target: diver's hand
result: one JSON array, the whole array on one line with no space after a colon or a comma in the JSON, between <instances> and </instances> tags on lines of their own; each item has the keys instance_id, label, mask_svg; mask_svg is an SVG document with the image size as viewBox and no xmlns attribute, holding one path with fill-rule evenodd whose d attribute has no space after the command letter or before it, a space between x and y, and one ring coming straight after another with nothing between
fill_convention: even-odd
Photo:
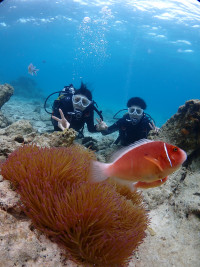
<instances>
[{"instance_id":1,"label":"diver's hand","mask_svg":"<svg viewBox=\"0 0 200 267\"><path fill-rule=\"evenodd\" d=\"M96 124L96 130L98 131L102 131L107 130L108 126L107 125L104 121L101 120L103 119L99 119L99 121L96 117L96 122L97 120L98 124Z\"/></svg>"},{"instance_id":2,"label":"diver's hand","mask_svg":"<svg viewBox=\"0 0 200 267\"><path fill-rule=\"evenodd\" d=\"M157 133L158 133L160 128L156 127L154 122L152 121L153 122L149 123L150 128Z\"/></svg>"},{"instance_id":3,"label":"diver's hand","mask_svg":"<svg viewBox=\"0 0 200 267\"><path fill-rule=\"evenodd\" d=\"M53 119L58 121L58 126L63 132L64 130L69 128L70 124L64 116L64 115L61 109L59 109L60 114L61 118L61 119L57 117L53 116L52 117Z\"/></svg>"}]
</instances>

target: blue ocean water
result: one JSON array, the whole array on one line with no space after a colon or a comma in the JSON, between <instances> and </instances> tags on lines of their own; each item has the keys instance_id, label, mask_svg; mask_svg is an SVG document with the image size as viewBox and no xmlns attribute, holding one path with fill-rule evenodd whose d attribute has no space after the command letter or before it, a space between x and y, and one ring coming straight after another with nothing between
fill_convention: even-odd
<instances>
[{"instance_id":1,"label":"blue ocean water","mask_svg":"<svg viewBox=\"0 0 200 267\"><path fill-rule=\"evenodd\" d=\"M142 0L111 0L107 1L93 0L4 0L0 5L0 84L9 83L22 77L34 80L40 93L46 96L55 91L61 90L63 86L72 83L78 88L83 80L93 92L94 99L102 110L110 110L114 113L126 106L127 101L130 97L137 96L144 98L148 106L147 111L156 121L159 127L176 112L179 106L184 104L186 100L199 98L200 70L200 3L195 0ZM31 63L39 69L37 76L30 76L27 67Z\"/></svg>"}]
</instances>

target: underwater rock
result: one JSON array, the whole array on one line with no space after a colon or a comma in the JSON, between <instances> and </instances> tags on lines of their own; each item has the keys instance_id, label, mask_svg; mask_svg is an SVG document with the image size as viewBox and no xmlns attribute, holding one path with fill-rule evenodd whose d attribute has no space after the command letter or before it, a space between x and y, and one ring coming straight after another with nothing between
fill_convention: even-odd
<instances>
[{"instance_id":1,"label":"underwater rock","mask_svg":"<svg viewBox=\"0 0 200 267\"><path fill-rule=\"evenodd\" d=\"M174 144L183 149L189 154L196 150L200 147L200 100L196 99L192 100L188 100L183 106L180 106L176 114L173 115L161 128L158 134L152 134L151 130L149 137L155 140L162 140Z\"/></svg>"},{"instance_id":2,"label":"underwater rock","mask_svg":"<svg viewBox=\"0 0 200 267\"><path fill-rule=\"evenodd\" d=\"M20 120L18 121L13 123L7 127L3 129L0 129L0 136L3 135L10 136L23 135L21 136L34 132L34 130L32 126L29 121L25 120Z\"/></svg>"},{"instance_id":3,"label":"underwater rock","mask_svg":"<svg viewBox=\"0 0 200 267\"><path fill-rule=\"evenodd\" d=\"M31 267L47 266L51 267L56 266L60 266L77 267L77 265L73 263L69 260L67 261L63 255L63 251L58 248L57 244L54 244L43 235L40 236L34 229L31 225L31 221L24 217L16 216L12 212L8 212L1 209L0 212L0 233L1 239L0 244L1 248L0 250L1 266L33 266Z\"/></svg>"},{"instance_id":4,"label":"underwater rock","mask_svg":"<svg viewBox=\"0 0 200 267\"><path fill-rule=\"evenodd\" d=\"M0 85L0 110L4 104L9 100L12 95L13 95L14 91L13 87L8 84L3 84L5 85ZM0 128L2 128L6 127L10 124L9 120L5 117L1 111L0 112Z\"/></svg>"},{"instance_id":5,"label":"underwater rock","mask_svg":"<svg viewBox=\"0 0 200 267\"><path fill-rule=\"evenodd\" d=\"M0 129L0 161L3 160L11 153L19 147L24 144L34 143L35 144L42 147L55 147L64 146L66 147L72 144L76 136L76 131L72 129L68 129L62 132L57 132L41 134L36 133L33 128L29 121L21 120L20 120L3 129Z\"/></svg>"},{"instance_id":6,"label":"underwater rock","mask_svg":"<svg viewBox=\"0 0 200 267\"><path fill-rule=\"evenodd\" d=\"M2 114L1 110L0 109L0 128L5 128L6 127L10 124L7 118Z\"/></svg>"},{"instance_id":7,"label":"underwater rock","mask_svg":"<svg viewBox=\"0 0 200 267\"><path fill-rule=\"evenodd\" d=\"M33 128L29 122L30 121L25 121L21 120L14 123L5 128L1 129L0 130L0 161L3 160L11 153L19 147L24 143L28 143L32 141L36 134Z\"/></svg>"},{"instance_id":8,"label":"underwater rock","mask_svg":"<svg viewBox=\"0 0 200 267\"><path fill-rule=\"evenodd\" d=\"M5 211L10 212L12 209L12 213L20 213L21 211L21 210L18 206L19 200L20 198L18 194L11 188L11 183L8 181L4 180L0 182L0 208L4 210Z\"/></svg>"},{"instance_id":9,"label":"underwater rock","mask_svg":"<svg viewBox=\"0 0 200 267\"><path fill-rule=\"evenodd\" d=\"M10 153L11 153L19 147L21 146L21 144L17 142L12 138L4 135L0 135L0 161L2 161L6 159Z\"/></svg>"},{"instance_id":10,"label":"underwater rock","mask_svg":"<svg viewBox=\"0 0 200 267\"><path fill-rule=\"evenodd\" d=\"M73 142L75 138L77 133L74 129L70 128L71 129L67 129L61 132L61 131L50 133L51 134L45 133L40 135L36 135L34 139L33 137L32 143L36 144L41 147L66 147L70 146Z\"/></svg>"},{"instance_id":11,"label":"underwater rock","mask_svg":"<svg viewBox=\"0 0 200 267\"><path fill-rule=\"evenodd\" d=\"M145 240L144 251L142 246L139 251L139 255L143 255L138 263L149 262L153 262L149 254L152 245L157 255L163 255L162 259L166 257L167 261L166 266L182 266L186 267L188 266L197 267L200 259L199 251L200 249L200 238L199 240L200 227L200 175L199 171L191 171L182 166L182 168L170 176L164 186L143 191L144 200L147 204L150 211L150 215L152 220L150 225L156 233L155 237L151 238ZM157 262L146 266L159 266L162 262L160 257ZM173 257L167 257L166 251L168 251L168 255L173 255ZM164 251L161 252L160 248L164 248Z\"/></svg>"},{"instance_id":12,"label":"underwater rock","mask_svg":"<svg viewBox=\"0 0 200 267\"><path fill-rule=\"evenodd\" d=\"M88 137L84 137L80 139L76 140L76 142L81 144L85 146L85 147L90 149L94 151L98 151L98 140L97 140L94 138L90 136L86 136Z\"/></svg>"},{"instance_id":13,"label":"underwater rock","mask_svg":"<svg viewBox=\"0 0 200 267\"><path fill-rule=\"evenodd\" d=\"M0 85L0 110L1 108L10 98L13 94L14 93L14 89L11 85L7 84L3 84L5 85Z\"/></svg>"},{"instance_id":14,"label":"underwater rock","mask_svg":"<svg viewBox=\"0 0 200 267\"><path fill-rule=\"evenodd\" d=\"M94 149L97 155L97 159L102 162L109 162L110 159L114 152L120 148L122 146L114 144L115 138L111 137L113 136L108 136L106 137L101 137L101 140L97 140L99 141L95 143L96 149ZM84 144L83 144L84 146L86 145Z\"/></svg>"}]
</instances>

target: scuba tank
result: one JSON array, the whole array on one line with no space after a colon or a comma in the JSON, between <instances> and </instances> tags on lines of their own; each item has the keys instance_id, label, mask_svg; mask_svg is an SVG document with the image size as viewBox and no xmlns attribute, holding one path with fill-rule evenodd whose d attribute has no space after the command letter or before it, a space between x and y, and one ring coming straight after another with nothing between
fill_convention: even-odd
<instances>
[{"instance_id":1,"label":"scuba tank","mask_svg":"<svg viewBox=\"0 0 200 267\"><path fill-rule=\"evenodd\" d=\"M53 95L58 93L59 95L58 99L55 100L53 105L52 110L54 110L56 105L57 106L59 105L57 104L56 103L56 102L58 103L59 100L67 96L71 96L72 98L72 96L75 92L75 88L74 88L73 84L68 85L70 86L64 86L64 87L61 91L57 91L50 94L45 100L44 104L44 108L47 113L52 115L53 112L49 112L47 109L46 105L49 98Z\"/></svg>"}]
</instances>

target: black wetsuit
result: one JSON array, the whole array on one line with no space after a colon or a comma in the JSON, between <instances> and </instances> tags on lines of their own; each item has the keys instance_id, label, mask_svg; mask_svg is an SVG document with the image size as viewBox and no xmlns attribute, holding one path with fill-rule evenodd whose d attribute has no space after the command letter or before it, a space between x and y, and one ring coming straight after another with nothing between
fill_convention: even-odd
<instances>
[{"instance_id":1,"label":"black wetsuit","mask_svg":"<svg viewBox=\"0 0 200 267\"><path fill-rule=\"evenodd\" d=\"M85 123L87 124L88 131L92 133L97 132L96 128L94 124L94 105L90 104L84 111L79 113L79 114L74 110L72 102L72 95L68 95L66 96L61 96L60 99L54 101L53 110L53 115L59 118L60 118L59 108L62 110L65 117L70 124L70 128L72 128L76 130L77 131L82 131L83 128ZM60 131L62 130L58 127L58 123L56 120L52 119L52 123L54 126L54 130L56 131Z\"/></svg>"},{"instance_id":2,"label":"black wetsuit","mask_svg":"<svg viewBox=\"0 0 200 267\"><path fill-rule=\"evenodd\" d=\"M112 125L106 130L101 132L104 135L110 134L116 131L119 131L119 135L116 141L115 142L116 144L120 142L122 146L126 146L139 140L143 138L147 138L147 136L151 128L149 125L150 122L152 122L152 118L148 115L144 114L142 118L138 123L134 125L131 121L129 115L130 114L125 114L124 116Z\"/></svg>"}]
</instances>

